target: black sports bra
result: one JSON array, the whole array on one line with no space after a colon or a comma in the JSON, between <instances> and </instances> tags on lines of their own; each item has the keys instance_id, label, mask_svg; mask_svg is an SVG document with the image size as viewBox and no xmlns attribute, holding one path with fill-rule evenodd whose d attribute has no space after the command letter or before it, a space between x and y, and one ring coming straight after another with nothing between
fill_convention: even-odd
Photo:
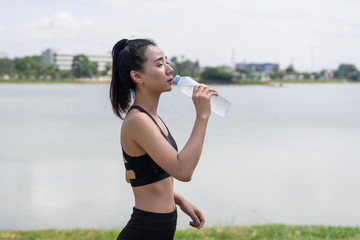
<instances>
[{"instance_id":1,"label":"black sports bra","mask_svg":"<svg viewBox=\"0 0 360 240\"><path fill-rule=\"evenodd\" d=\"M130 183L132 187L142 186L159 181L170 176L167 172L160 167L151 157L147 154L141 156L135 157L130 156L122 149L124 159L128 162L124 163L126 170L132 170L135 174L135 179L130 179ZM152 116L145 110L141 106L133 105L128 112L135 108L140 111L148 115L158 127L161 133L176 151L178 151L178 149L175 141L171 135L169 130L163 121L168 132L168 136L166 136L160 127ZM161 121L163 120L159 117Z\"/></svg>"}]
</instances>

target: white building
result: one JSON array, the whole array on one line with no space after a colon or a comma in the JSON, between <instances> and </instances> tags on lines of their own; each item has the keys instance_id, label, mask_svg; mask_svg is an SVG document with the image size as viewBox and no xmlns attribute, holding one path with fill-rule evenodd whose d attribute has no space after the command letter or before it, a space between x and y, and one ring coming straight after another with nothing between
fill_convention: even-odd
<instances>
[{"instance_id":1,"label":"white building","mask_svg":"<svg viewBox=\"0 0 360 240\"><path fill-rule=\"evenodd\" d=\"M41 55L43 64L44 63L52 63L56 65L62 70L71 70L71 69L73 58L73 57L78 54L67 54L59 53L52 49L45 49L47 50L43 51ZM102 72L105 68L107 64L112 64L112 58L110 54L108 55L86 55L89 59L90 61L99 63L98 64L98 70Z\"/></svg>"}]
</instances>

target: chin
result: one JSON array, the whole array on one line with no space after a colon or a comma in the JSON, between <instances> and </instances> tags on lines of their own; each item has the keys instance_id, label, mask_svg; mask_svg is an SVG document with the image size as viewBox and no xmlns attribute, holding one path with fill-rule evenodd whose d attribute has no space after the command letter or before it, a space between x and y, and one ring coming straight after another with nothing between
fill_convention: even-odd
<instances>
[{"instance_id":1,"label":"chin","mask_svg":"<svg viewBox=\"0 0 360 240\"><path fill-rule=\"evenodd\" d=\"M173 91L171 90L173 89L171 85L170 87L164 90L164 92L168 92Z\"/></svg>"}]
</instances>

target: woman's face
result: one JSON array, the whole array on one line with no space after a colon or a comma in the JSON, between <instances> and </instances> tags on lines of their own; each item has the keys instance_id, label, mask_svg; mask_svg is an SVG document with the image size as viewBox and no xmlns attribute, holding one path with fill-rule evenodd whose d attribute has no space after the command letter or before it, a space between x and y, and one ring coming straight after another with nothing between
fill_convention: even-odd
<instances>
[{"instance_id":1,"label":"woman's face","mask_svg":"<svg viewBox=\"0 0 360 240\"><path fill-rule=\"evenodd\" d=\"M145 87L152 91L159 92L166 92L172 90L172 86L173 78L172 76L173 70L167 62L167 58L161 49L153 45L149 45L145 53L147 60L144 64L143 83L143 87Z\"/></svg>"}]
</instances>

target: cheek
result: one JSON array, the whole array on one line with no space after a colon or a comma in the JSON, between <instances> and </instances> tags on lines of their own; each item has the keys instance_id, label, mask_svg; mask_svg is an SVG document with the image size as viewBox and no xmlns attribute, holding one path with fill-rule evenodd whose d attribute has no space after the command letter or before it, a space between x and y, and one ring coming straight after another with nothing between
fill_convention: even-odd
<instances>
[{"instance_id":1,"label":"cheek","mask_svg":"<svg viewBox=\"0 0 360 240\"><path fill-rule=\"evenodd\" d=\"M152 67L154 68L149 68L148 75L152 77L157 77L162 74L162 69L158 67Z\"/></svg>"}]
</instances>

